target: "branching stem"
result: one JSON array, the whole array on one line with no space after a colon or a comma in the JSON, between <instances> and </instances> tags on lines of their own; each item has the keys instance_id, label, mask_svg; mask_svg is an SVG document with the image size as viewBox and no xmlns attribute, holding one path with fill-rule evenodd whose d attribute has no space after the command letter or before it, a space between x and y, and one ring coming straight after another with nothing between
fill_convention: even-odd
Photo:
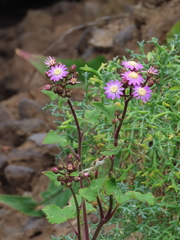
<instances>
[{"instance_id":1,"label":"branching stem","mask_svg":"<svg viewBox=\"0 0 180 240\"><path fill-rule=\"evenodd\" d=\"M78 159L80 163L79 166L79 172L81 172L83 170L82 165L82 143L83 133L80 128L78 118L77 118L75 110L70 100L69 98L67 102L70 108L74 118L77 129L78 135L78 154L76 154L76 159ZM82 202L83 215L84 225L84 230L85 240L89 240L89 231L88 226L87 215L85 199L83 199ZM81 178L80 183L80 187L81 189L84 188L83 180ZM80 224L80 218L79 221L79 226ZM72 150L71 147L70 149Z\"/></svg>"},{"instance_id":2,"label":"branching stem","mask_svg":"<svg viewBox=\"0 0 180 240\"><path fill-rule=\"evenodd\" d=\"M82 240L81 234L81 230L80 217L80 208L79 208L77 199L73 189L71 188L69 189L71 190L75 203L77 215L77 219L78 233L78 240ZM76 234L77 236L77 233Z\"/></svg>"}]
</instances>

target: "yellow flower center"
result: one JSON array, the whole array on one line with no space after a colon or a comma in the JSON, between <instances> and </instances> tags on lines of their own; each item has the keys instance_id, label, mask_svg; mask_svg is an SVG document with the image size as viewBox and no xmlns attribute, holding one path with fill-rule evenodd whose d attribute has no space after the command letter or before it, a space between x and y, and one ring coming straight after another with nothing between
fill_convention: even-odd
<instances>
[{"instance_id":1,"label":"yellow flower center","mask_svg":"<svg viewBox=\"0 0 180 240\"><path fill-rule=\"evenodd\" d=\"M142 96L146 95L146 90L143 88L139 88L138 90L138 94Z\"/></svg>"},{"instance_id":2,"label":"yellow flower center","mask_svg":"<svg viewBox=\"0 0 180 240\"><path fill-rule=\"evenodd\" d=\"M129 72L129 77L135 79L139 78L138 77L138 74L135 72L131 72L130 74Z\"/></svg>"},{"instance_id":3,"label":"yellow flower center","mask_svg":"<svg viewBox=\"0 0 180 240\"><path fill-rule=\"evenodd\" d=\"M118 87L116 86L111 86L110 89L111 93L116 93L118 91Z\"/></svg>"},{"instance_id":4,"label":"yellow flower center","mask_svg":"<svg viewBox=\"0 0 180 240\"><path fill-rule=\"evenodd\" d=\"M138 64L134 61L128 61L129 64L133 66L136 66Z\"/></svg>"},{"instance_id":5,"label":"yellow flower center","mask_svg":"<svg viewBox=\"0 0 180 240\"><path fill-rule=\"evenodd\" d=\"M59 75L61 73L61 69L57 68L54 70L54 74L56 75Z\"/></svg>"}]
</instances>

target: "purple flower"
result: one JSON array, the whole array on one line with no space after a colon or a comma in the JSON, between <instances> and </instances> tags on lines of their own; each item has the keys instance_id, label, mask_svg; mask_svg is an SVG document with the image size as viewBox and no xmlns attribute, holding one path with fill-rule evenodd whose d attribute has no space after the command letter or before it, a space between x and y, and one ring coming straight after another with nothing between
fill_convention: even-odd
<instances>
[{"instance_id":1,"label":"purple flower","mask_svg":"<svg viewBox=\"0 0 180 240\"><path fill-rule=\"evenodd\" d=\"M66 77L68 73L67 68L66 66L60 63L59 65L51 66L51 68L48 72L48 74L47 74L51 81L58 81L62 79L64 78L62 77Z\"/></svg>"},{"instance_id":2,"label":"purple flower","mask_svg":"<svg viewBox=\"0 0 180 240\"><path fill-rule=\"evenodd\" d=\"M138 70L137 71L144 68L143 65L134 61L126 61L122 62L122 65L126 68L130 69L130 70L134 71Z\"/></svg>"},{"instance_id":3,"label":"purple flower","mask_svg":"<svg viewBox=\"0 0 180 240\"><path fill-rule=\"evenodd\" d=\"M152 65L147 72L150 74L155 75L160 75L156 72L158 72L158 69L155 69Z\"/></svg>"},{"instance_id":4,"label":"purple flower","mask_svg":"<svg viewBox=\"0 0 180 240\"><path fill-rule=\"evenodd\" d=\"M107 98L110 99L114 100L116 98L120 98L120 95L123 95L123 92L121 92L125 89L121 86L123 85L120 81L116 80L112 81L114 80L112 80L108 83L105 84L108 86L103 88L107 91L103 92L105 93Z\"/></svg>"},{"instance_id":5,"label":"purple flower","mask_svg":"<svg viewBox=\"0 0 180 240\"><path fill-rule=\"evenodd\" d=\"M123 79L124 79L128 80L128 84L131 85L135 86L138 85L139 85L144 82L144 80L141 75L140 76L137 72L131 71L129 71L121 74Z\"/></svg>"},{"instance_id":6,"label":"purple flower","mask_svg":"<svg viewBox=\"0 0 180 240\"><path fill-rule=\"evenodd\" d=\"M132 95L133 93L133 97L137 98L135 99L140 99L145 103L147 101L149 101L149 99L151 96L152 89L151 91L150 88L147 86L143 87L139 86L135 86L133 89L134 93L133 91Z\"/></svg>"},{"instance_id":7,"label":"purple flower","mask_svg":"<svg viewBox=\"0 0 180 240\"><path fill-rule=\"evenodd\" d=\"M51 86L49 85L45 85L39 89L43 90L51 90Z\"/></svg>"},{"instance_id":8,"label":"purple flower","mask_svg":"<svg viewBox=\"0 0 180 240\"><path fill-rule=\"evenodd\" d=\"M52 66L56 64L56 62L55 58L54 58L50 56L45 60L44 64L45 62L45 66L46 64L48 68L49 67Z\"/></svg>"}]
</instances>

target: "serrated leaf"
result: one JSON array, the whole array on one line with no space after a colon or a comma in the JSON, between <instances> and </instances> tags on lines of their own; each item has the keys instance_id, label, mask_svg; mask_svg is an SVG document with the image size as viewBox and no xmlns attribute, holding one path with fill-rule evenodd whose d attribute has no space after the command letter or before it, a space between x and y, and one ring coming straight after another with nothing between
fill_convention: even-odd
<instances>
[{"instance_id":1,"label":"serrated leaf","mask_svg":"<svg viewBox=\"0 0 180 240\"><path fill-rule=\"evenodd\" d=\"M107 178L109 179L105 180L103 186L104 184L105 190L107 195L109 195L113 194L116 189L117 189L117 185L116 180L115 178Z\"/></svg>"},{"instance_id":2,"label":"serrated leaf","mask_svg":"<svg viewBox=\"0 0 180 240\"><path fill-rule=\"evenodd\" d=\"M62 174L56 174L51 171L43 171L45 172L41 172L48 177L56 186L60 186L60 182L58 181L57 180L57 176Z\"/></svg>"},{"instance_id":3,"label":"serrated leaf","mask_svg":"<svg viewBox=\"0 0 180 240\"><path fill-rule=\"evenodd\" d=\"M100 114L100 112L99 111L94 109L95 110L89 110L85 111L85 115L84 115L87 122L92 123L90 124L95 124L99 122Z\"/></svg>"},{"instance_id":4,"label":"serrated leaf","mask_svg":"<svg viewBox=\"0 0 180 240\"><path fill-rule=\"evenodd\" d=\"M52 101L57 99L58 98L58 94L56 94L52 91L48 90L41 90L41 92L48 96L51 100Z\"/></svg>"},{"instance_id":5,"label":"serrated leaf","mask_svg":"<svg viewBox=\"0 0 180 240\"><path fill-rule=\"evenodd\" d=\"M67 144L67 140L59 135L56 131L50 130L48 134L46 136L43 141L44 144L58 144L62 147L65 147Z\"/></svg>"},{"instance_id":6,"label":"serrated leaf","mask_svg":"<svg viewBox=\"0 0 180 240\"><path fill-rule=\"evenodd\" d=\"M45 213L47 218L50 223L55 224L55 223L58 224L62 223L74 217L74 212L70 209L62 209L59 207L55 205L49 205L47 206L42 209L44 213Z\"/></svg>"},{"instance_id":7,"label":"serrated leaf","mask_svg":"<svg viewBox=\"0 0 180 240\"><path fill-rule=\"evenodd\" d=\"M0 203L7 205L27 215L37 217L42 217L44 215L42 211L40 210L36 210L36 209L39 205L38 203L34 201L31 197L27 197L12 195L0 195Z\"/></svg>"},{"instance_id":8,"label":"serrated leaf","mask_svg":"<svg viewBox=\"0 0 180 240\"><path fill-rule=\"evenodd\" d=\"M89 202L96 201L96 198L98 195L99 190L101 189L104 181L104 179L95 179L97 180L93 180L88 188L80 189L79 192L80 196L88 200Z\"/></svg>"},{"instance_id":9,"label":"serrated leaf","mask_svg":"<svg viewBox=\"0 0 180 240\"><path fill-rule=\"evenodd\" d=\"M117 202L117 203L121 204L128 201L131 197L124 194L119 190L118 189L113 192L113 196L114 196Z\"/></svg>"},{"instance_id":10,"label":"serrated leaf","mask_svg":"<svg viewBox=\"0 0 180 240\"><path fill-rule=\"evenodd\" d=\"M76 217L77 214L74 199L72 196L69 201L69 205L64 207L65 208L61 208L55 205L49 205L45 207L42 209L43 211L46 215L49 222L53 224L54 223L59 224L64 222L75 217ZM87 214L88 213L95 211L96 209L92 207L92 205L88 203L86 203ZM79 207L81 204L82 199L81 198L79 195L76 195L77 200L78 204Z\"/></svg>"},{"instance_id":11,"label":"serrated leaf","mask_svg":"<svg viewBox=\"0 0 180 240\"><path fill-rule=\"evenodd\" d=\"M148 203L149 204L153 205L154 203L155 198L152 193L148 192L150 193L141 194L143 193L132 191L130 191L126 193L126 196L130 196L130 197L138 200L144 202L144 201Z\"/></svg>"}]
</instances>

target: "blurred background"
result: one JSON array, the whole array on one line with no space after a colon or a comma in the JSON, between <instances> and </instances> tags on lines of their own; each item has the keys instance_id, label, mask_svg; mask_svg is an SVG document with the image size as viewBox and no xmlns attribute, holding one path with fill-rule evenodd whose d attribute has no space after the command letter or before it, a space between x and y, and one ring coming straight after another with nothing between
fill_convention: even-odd
<instances>
[{"instance_id":1,"label":"blurred background","mask_svg":"<svg viewBox=\"0 0 180 240\"><path fill-rule=\"evenodd\" d=\"M147 41L154 37L158 38L161 44L165 44L167 40L167 34L180 19L180 0L81 0L77 1L37 0L26 1L22 0L0 0L0 107L0 194L18 195L26 197L31 197L37 201L41 201L40 193L46 190L48 183L48 178L42 175L42 171L51 169L54 164L54 154L58 153L59 149L55 145L43 146L42 141L48 131L55 127L52 116L41 110L49 100L39 90L43 85L47 84L47 80L42 76L33 70L31 66L21 58L15 54L15 49L19 48L27 52L41 55L58 57L64 59L76 59L83 58L86 62L102 54L108 60L118 56L121 60L123 55L130 57L124 49L133 49L135 53L139 51L137 41ZM5 205L0 203L0 236L5 240L49 239L52 234L66 234L71 231L67 223L60 226L48 224L44 217L40 218L25 215ZM83 92L80 88L73 91L73 100L78 100L82 98ZM145 48L146 53L152 50L152 45L148 44Z\"/></svg>"}]
</instances>

